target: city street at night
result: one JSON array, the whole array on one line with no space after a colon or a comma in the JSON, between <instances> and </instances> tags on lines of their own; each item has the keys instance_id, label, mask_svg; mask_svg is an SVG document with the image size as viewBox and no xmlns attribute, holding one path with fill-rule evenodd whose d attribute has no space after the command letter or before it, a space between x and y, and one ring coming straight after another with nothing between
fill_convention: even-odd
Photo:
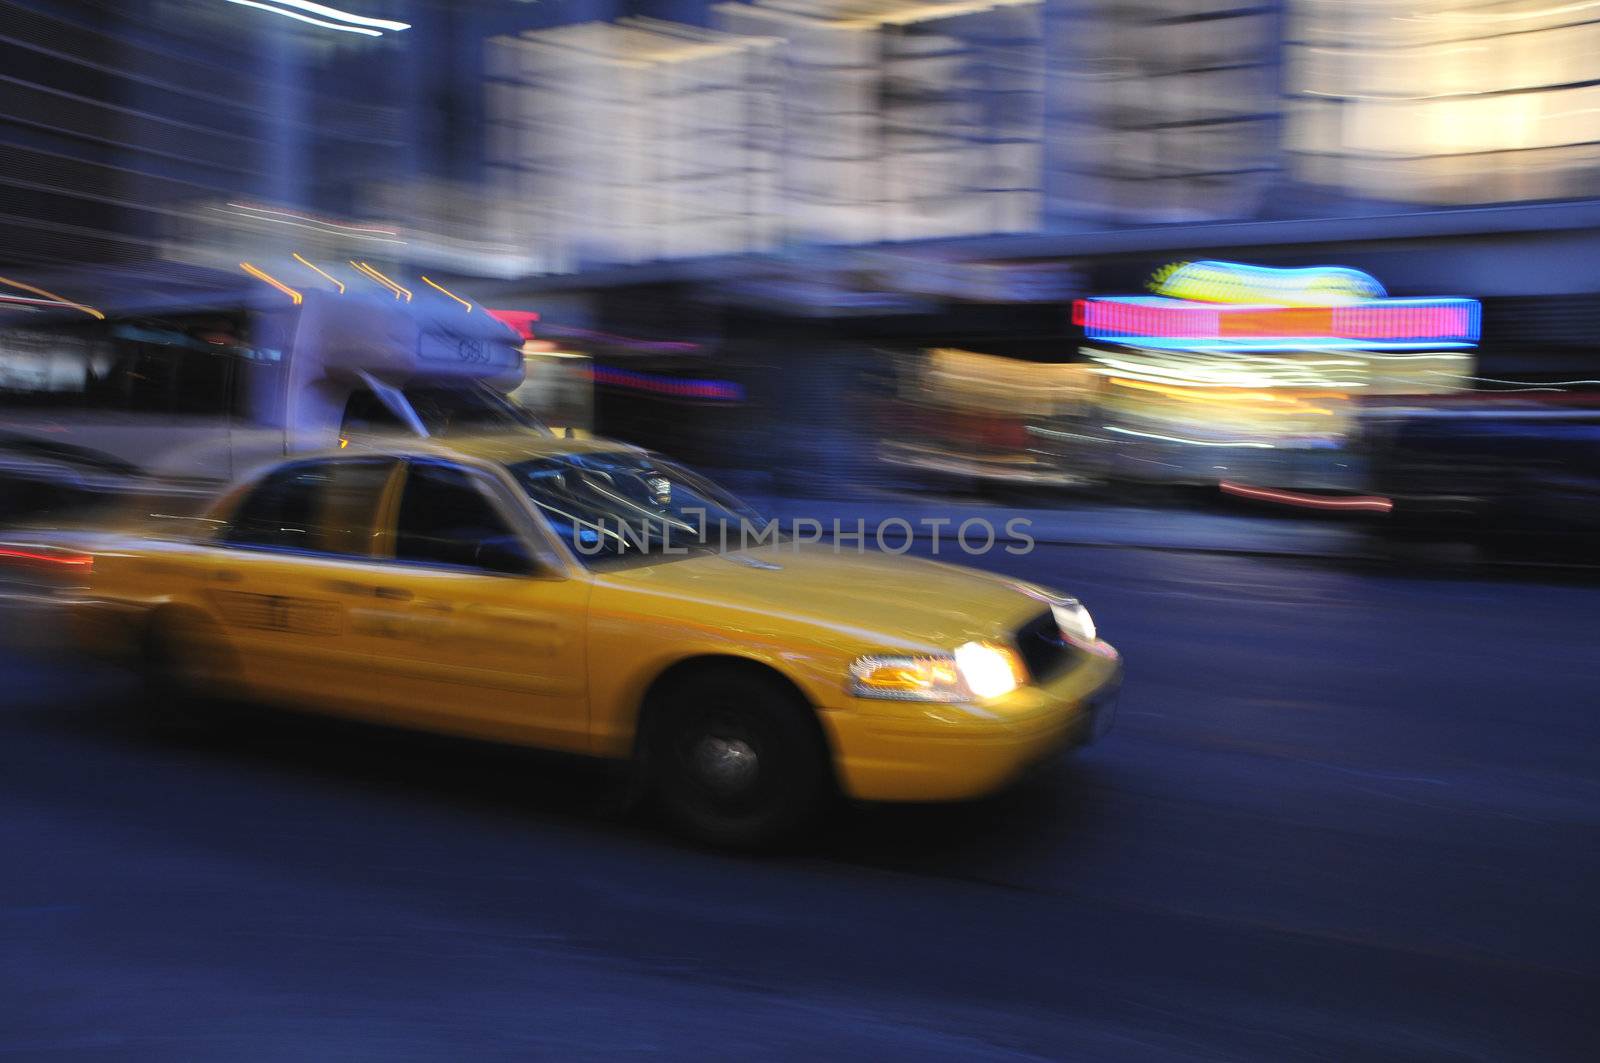
<instances>
[{"instance_id":1,"label":"city street at night","mask_svg":"<svg viewBox=\"0 0 1600 1063\"><path fill-rule=\"evenodd\" d=\"M995 552L976 562L1079 594L1128 664L1118 715L1109 736L994 798L968 804L836 808L814 834L766 856L729 855L683 843L628 803L616 772L547 755L253 710L193 737L153 738L130 712L131 678L56 651L47 616L19 597L6 603L0 752L0 831L7 855L0 881L0 1056L22 1060L802 1059L1445 1060L1594 1059L1600 800L1594 635L1600 589L1580 578L1406 573L1320 561L1043 544L1028 557Z\"/></svg>"},{"instance_id":2,"label":"city street at night","mask_svg":"<svg viewBox=\"0 0 1600 1063\"><path fill-rule=\"evenodd\" d=\"M0 0L0 1063L607 1063L612 1062L1595 1063L1600 1037L1600 0L71 0Z\"/></svg>"}]
</instances>

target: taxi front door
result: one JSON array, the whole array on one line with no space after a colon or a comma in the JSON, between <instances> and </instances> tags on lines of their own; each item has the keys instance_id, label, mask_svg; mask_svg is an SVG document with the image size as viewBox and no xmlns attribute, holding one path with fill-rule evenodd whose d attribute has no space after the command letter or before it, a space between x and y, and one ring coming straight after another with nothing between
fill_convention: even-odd
<instances>
[{"instance_id":1,"label":"taxi front door","mask_svg":"<svg viewBox=\"0 0 1600 1063\"><path fill-rule=\"evenodd\" d=\"M411 462L402 490L392 552L372 606L393 649L383 669L384 699L395 713L416 725L577 751L589 749L584 627L591 583L535 564L513 507L498 492L498 484L474 469L439 460Z\"/></svg>"}]
</instances>

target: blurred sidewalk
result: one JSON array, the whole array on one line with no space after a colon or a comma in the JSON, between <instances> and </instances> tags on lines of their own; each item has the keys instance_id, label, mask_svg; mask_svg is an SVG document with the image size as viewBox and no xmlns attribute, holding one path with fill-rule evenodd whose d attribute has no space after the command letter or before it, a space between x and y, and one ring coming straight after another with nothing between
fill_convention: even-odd
<instances>
[{"instance_id":1,"label":"blurred sidewalk","mask_svg":"<svg viewBox=\"0 0 1600 1063\"><path fill-rule=\"evenodd\" d=\"M942 545L960 554L954 537L963 523L975 519L989 522L999 543L1024 541L1019 534L1007 534L1008 521L1027 521L1009 526L1043 544L1109 546L1211 552L1318 557L1362 556L1370 551L1358 524L1311 519L1200 512L1192 510L1092 503L1046 508L1000 505L965 499L937 499L888 493L866 501L781 497L746 491L746 497L761 510L784 521L786 530L794 520L815 520L822 525L825 536L832 534L835 519L843 533L854 535L860 521L871 544L881 523L898 519L910 523L919 541L930 541L936 528ZM906 535L903 527L892 523L884 529L884 543L897 548ZM985 541L983 526L972 525L966 540L976 547Z\"/></svg>"}]
</instances>

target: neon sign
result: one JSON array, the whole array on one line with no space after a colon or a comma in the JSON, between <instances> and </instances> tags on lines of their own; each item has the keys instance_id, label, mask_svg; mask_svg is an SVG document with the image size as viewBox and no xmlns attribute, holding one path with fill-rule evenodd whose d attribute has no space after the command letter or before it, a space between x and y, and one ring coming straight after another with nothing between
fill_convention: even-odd
<instances>
[{"instance_id":1,"label":"neon sign","mask_svg":"<svg viewBox=\"0 0 1600 1063\"><path fill-rule=\"evenodd\" d=\"M1331 306L1384 298L1387 293L1381 284L1368 273L1346 267L1328 266L1301 268L1277 268L1211 260L1170 264L1157 272L1150 282L1150 289L1161 296L1210 303L1235 304L1274 304L1282 306Z\"/></svg>"},{"instance_id":2,"label":"neon sign","mask_svg":"<svg viewBox=\"0 0 1600 1063\"><path fill-rule=\"evenodd\" d=\"M1150 285L1158 295L1095 298L1074 302L1073 319L1089 339L1157 349L1188 350L1415 350L1474 346L1480 335L1481 305L1475 300L1463 298L1388 298L1378 280L1361 271L1338 266L1282 269L1216 261L1173 264L1157 272Z\"/></svg>"},{"instance_id":3,"label":"neon sign","mask_svg":"<svg viewBox=\"0 0 1600 1063\"><path fill-rule=\"evenodd\" d=\"M1283 346L1366 349L1402 349L1423 346L1471 346L1479 338L1481 309L1477 300L1457 298L1375 300L1333 307L1298 307L1203 304L1153 297L1079 299L1074 305L1073 323L1083 326L1087 338L1143 346L1182 347L1264 347Z\"/></svg>"}]
</instances>

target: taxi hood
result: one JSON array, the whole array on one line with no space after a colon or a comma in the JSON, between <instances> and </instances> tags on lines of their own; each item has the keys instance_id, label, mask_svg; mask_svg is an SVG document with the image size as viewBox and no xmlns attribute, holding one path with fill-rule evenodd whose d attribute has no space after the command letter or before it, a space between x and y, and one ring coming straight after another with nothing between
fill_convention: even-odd
<instances>
[{"instance_id":1,"label":"taxi hood","mask_svg":"<svg viewBox=\"0 0 1600 1063\"><path fill-rule=\"evenodd\" d=\"M596 584L627 592L673 599L679 605L696 603L822 626L841 634L850 632L873 644L944 651L971 639L1008 637L1020 624L1046 607L1043 592L1023 582L941 562L869 551L837 550L828 545L785 542L746 550L696 555L598 572Z\"/></svg>"}]
</instances>

